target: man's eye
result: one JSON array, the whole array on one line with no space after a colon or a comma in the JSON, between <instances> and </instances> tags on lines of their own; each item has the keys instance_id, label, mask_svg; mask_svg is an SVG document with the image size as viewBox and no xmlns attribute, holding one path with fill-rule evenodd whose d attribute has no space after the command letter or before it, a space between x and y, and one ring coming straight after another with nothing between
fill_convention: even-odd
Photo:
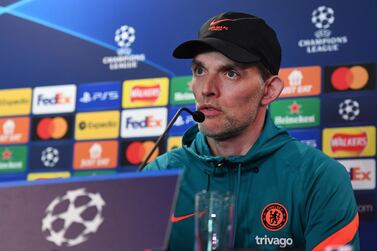
<instances>
[{"instance_id":1,"label":"man's eye","mask_svg":"<svg viewBox=\"0 0 377 251\"><path fill-rule=\"evenodd\" d=\"M200 75L204 74L204 69L201 67L195 67L194 70L193 69L195 75Z\"/></svg>"},{"instance_id":2,"label":"man's eye","mask_svg":"<svg viewBox=\"0 0 377 251\"><path fill-rule=\"evenodd\" d=\"M239 75L236 71L232 70L228 70L226 73L226 76L232 79L237 78Z\"/></svg>"}]
</instances>

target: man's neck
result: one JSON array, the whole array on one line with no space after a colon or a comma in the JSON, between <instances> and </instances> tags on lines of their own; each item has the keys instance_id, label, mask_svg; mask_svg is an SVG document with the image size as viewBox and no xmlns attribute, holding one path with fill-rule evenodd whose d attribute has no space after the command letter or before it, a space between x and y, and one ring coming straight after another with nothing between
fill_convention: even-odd
<instances>
[{"instance_id":1,"label":"man's neck","mask_svg":"<svg viewBox=\"0 0 377 251\"><path fill-rule=\"evenodd\" d=\"M214 156L223 156L225 157L237 155L246 155L247 153L252 147L259 137L264 126L266 110L261 108L252 126L247 128L240 134L228 139L224 140L217 140L213 138L207 137L207 141L212 152Z\"/></svg>"}]
</instances>

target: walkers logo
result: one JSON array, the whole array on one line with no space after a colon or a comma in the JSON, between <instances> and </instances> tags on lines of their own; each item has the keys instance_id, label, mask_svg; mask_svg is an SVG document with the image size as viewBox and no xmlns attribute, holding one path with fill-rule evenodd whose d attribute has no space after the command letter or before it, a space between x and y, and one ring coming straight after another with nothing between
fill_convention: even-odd
<instances>
[{"instance_id":1,"label":"walkers logo","mask_svg":"<svg viewBox=\"0 0 377 251\"><path fill-rule=\"evenodd\" d=\"M319 95L321 91L321 68L318 66L307 66L309 67L283 68L279 72L279 74L282 78L284 82L284 88L280 96L281 97L287 97L308 96Z\"/></svg>"},{"instance_id":2,"label":"walkers logo","mask_svg":"<svg viewBox=\"0 0 377 251\"><path fill-rule=\"evenodd\" d=\"M353 91L368 90L375 90L375 69L376 65L374 63L365 64L332 66L325 66L325 91L328 92Z\"/></svg>"},{"instance_id":3,"label":"walkers logo","mask_svg":"<svg viewBox=\"0 0 377 251\"><path fill-rule=\"evenodd\" d=\"M261 214L261 220L262 224L267 230L272 231L276 231L280 230L285 226L288 221L288 212L286 208L281 204L277 203L271 203L266 206L263 210Z\"/></svg>"},{"instance_id":4,"label":"walkers logo","mask_svg":"<svg viewBox=\"0 0 377 251\"><path fill-rule=\"evenodd\" d=\"M346 159L344 160L337 160L343 165L344 165L350 175L351 182L354 190L371 190L375 189L376 185L376 161L373 159L354 159L350 160Z\"/></svg>"},{"instance_id":5,"label":"walkers logo","mask_svg":"<svg viewBox=\"0 0 377 251\"><path fill-rule=\"evenodd\" d=\"M74 163L73 165L74 169L90 169L105 168L115 168L117 164L118 142L116 141L97 141L95 142L84 142L76 143L74 147Z\"/></svg>"},{"instance_id":6,"label":"walkers logo","mask_svg":"<svg viewBox=\"0 0 377 251\"><path fill-rule=\"evenodd\" d=\"M85 84L81 84L78 88L78 93L77 110L80 111L103 110L114 109L119 109L121 100L121 84L118 82L102 82L104 83Z\"/></svg>"},{"instance_id":7,"label":"walkers logo","mask_svg":"<svg viewBox=\"0 0 377 251\"><path fill-rule=\"evenodd\" d=\"M276 101L270 105L271 110L271 114L274 120L275 124L289 128L311 127L318 126L320 122L319 120L320 116L320 103L319 98L303 98L301 99L292 99L280 100Z\"/></svg>"},{"instance_id":8,"label":"walkers logo","mask_svg":"<svg viewBox=\"0 0 377 251\"><path fill-rule=\"evenodd\" d=\"M40 180L52 179L63 178L68 178L71 176L70 172L43 172L41 173L29 173L27 177L28 182L29 181Z\"/></svg>"},{"instance_id":9,"label":"walkers logo","mask_svg":"<svg viewBox=\"0 0 377 251\"><path fill-rule=\"evenodd\" d=\"M167 105L168 101L168 94L169 78L156 78L152 79L128 80L123 82L123 100L122 104L123 108L141 107L156 106L162 106Z\"/></svg>"},{"instance_id":10,"label":"walkers logo","mask_svg":"<svg viewBox=\"0 0 377 251\"><path fill-rule=\"evenodd\" d=\"M376 216L376 212L375 191L354 191L356 200L357 203L359 216L361 221L375 222Z\"/></svg>"},{"instance_id":11,"label":"walkers logo","mask_svg":"<svg viewBox=\"0 0 377 251\"><path fill-rule=\"evenodd\" d=\"M31 108L31 102L32 90L29 88L21 88L19 89L14 89L0 90L0 116L25 115L30 114Z\"/></svg>"},{"instance_id":12,"label":"walkers logo","mask_svg":"<svg viewBox=\"0 0 377 251\"><path fill-rule=\"evenodd\" d=\"M7 147L0 147L0 173L5 173L20 172L25 171L26 167L27 146L9 146Z\"/></svg>"},{"instance_id":13,"label":"walkers logo","mask_svg":"<svg viewBox=\"0 0 377 251\"><path fill-rule=\"evenodd\" d=\"M182 136L172 136L174 137L169 137L167 143L167 151L174 150L172 149L178 148L182 146Z\"/></svg>"},{"instance_id":14,"label":"walkers logo","mask_svg":"<svg viewBox=\"0 0 377 251\"><path fill-rule=\"evenodd\" d=\"M57 113L72 112L75 110L76 96L76 85L60 85L58 86L53 86L37 87L34 89L33 100L33 114L42 114Z\"/></svg>"},{"instance_id":15,"label":"walkers logo","mask_svg":"<svg viewBox=\"0 0 377 251\"><path fill-rule=\"evenodd\" d=\"M305 49L308 54L320 53L335 52L340 50L341 46L348 43L348 37L344 35L331 36L333 32L329 29L331 25L335 23L335 11L330 7L320 6L313 10L311 17L311 22L318 30L314 32L314 37L302 39L298 41L298 46Z\"/></svg>"},{"instance_id":16,"label":"walkers logo","mask_svg":"<svg viewBox=\"0 0 377 251\"><path fill-rule=\"evenodd\" d=\"M262 236L264 237L259 237L258 235L254 238L256 245L261 246L261 245L266 247L277 246L281 248L285 248L293 245L293 239L291 238L284 238L270 237L266 235Z\"/></svg>"},{"instance_id":17,"label":"walkers logo","mask_svg":"<svg viewBox=\"0 0 377 251\"><path fill-rule=\"evenodd\" d=\"M25 143L28 141L29 137L29 129L30 119L27 117L15 117L13 118L8 118L0 119L0 144L20 144Z\"/></svg>"},{"instance_id":18,"label":"walkers logo","mask_svg":"<svg viewBox=\"0 0 377 251\"><path fill-rule=\"evenodd\" d=\"M136 29L133 27L128 25L124 25L120 27L115 31L114 40L119 48L117 51L118 56L107 56L102 59L102 63L109 66L109 70L133 69L138 67L139 62L145 62L146 58L145 54L132 54L131 46L136 40Z\"/></svg>"},{"instance_id":19,"label":"walkers logo","mask_svg":"<svg viewBox=\"0 0 377 251\"><path fill-rule=\"evenodd\" d=\"M194 104L195 102L194 96L192 91L190 87L189 88L189 83L192 79L192 77L190 76L183 76L179 77L173 77L171 80L171 85L170 83L171 88L170 95L170 104L174 105L185 104Z\"/></svg>"},{"instance_id":20,"label":"walkers logo","mask_svg":"<svg viewBox=\"0 0 377 251\"><path fill-rule=\"evenodd\" d=\"M346 123L350 124L353 123L368 123L377 119L377 102L374 95L361 95L355 93L355 95L351 96L336 98L337 97L323 99L323 107L326 107L323 110L323 123L329 125L343 125Z\"/></svg>"},{"instance_id":21,"label":"walkers logo","mask_svg":"<svg viewBox=\"0 0 377 251\"><path fill-rule=\"evenodd\" d=\"M308 145L318 149L321 149L321 131L318 129L296 129L294 130L289 130L289 134L293 137L297 139L301 142Z\"/></svg>"},{"instance_id":22,"label":"walkers logo","mask_svg":"<svg viewBox=\"0 0 377 251\"><path fill-rule=\"evenodd\" d=\"M169 131L170 135L180 135L184 133L185 131L196 123L193 119L193 118L189 113L185 112L181 112L177 119L171 128L170 133ZM182 106L177 106L169 108L169 114L168 121L171 121L177 112ZM186 107L191 110L195 110L195 105L186 106Z\"/></svg>"},{"instance_id":23,"label":"walkers logo","mask_svg":"<svg viewBox=\"0 0 377 251\"><path fill-rule=\"evenodd\" d=\"M45 117L33 118L32 135L32 140L53 140L72 139L72 120L73 122L72 116L57 116L55 117Z\"/></svg>"},{"instance_id":24,"label":"walkers logo","mask_svg":"<svg viewBox=\"0 0 377 251\"><path fill-rule=\"evenodd\" d=\"M167 120L167 108L151 108L149 109L134 109L126 110L122 111L121 132L121 137L126 138L140 137L157 136L163 133L166 126Z\"/></svg>"},{"instance_id":25,"label":"walkers logo","mask_svg":"<svg viewBox=\"0 0 377 251\"><path fill-rule=\"evenodd\" d=\"M323 131L323 152L332 157L349 157L370 156L374 156L376 153L376 128L373 126L367 126L365 127L355 127L333 128L325 128Z\"/></svg>"},{"instance_id":26,"label":"walkers logo","mask_svg":"<svg viewBox=\"0 0 377 251\"><path fill-rule=\"evenodd\" d=\"M75 140L95 139L117 138L119 134L119 119L120 111L107 111L105 112L97 112L79 113L76 115L75 130Z\"/></svg>"},{"instance_id":27,"label":"walkers logo","mask_svg":"<svg viewBox=\"0 0 377 251\"><path fill-rule=\"evenodd\" d=\"M121 152L120 150L121 158L121 166L132 166L141 164L147 156L152 148L153 148L155 143L156 143L156 138L151 139L136 141L125 141L121 143ZM162 142L161 143L153 154L148 162L148 163L155 159L157 156L164 152L165 144L166 143Z\"/></svg>"},{"instance_id":28,"label":"walkers logo","mask_svg":"<svg viewBox=\"0 0 377 251\"><path fill-rule=\"evenodd\" d=\"M30 169L46 169L50 170L61 169L69 169L72 165L71 161L72 161L72 149L71 144L64 143L63 144L51 144L47 145L43 144L44 145L35 144L30 147L29 163Z\"/></svg>"}]
</instances>

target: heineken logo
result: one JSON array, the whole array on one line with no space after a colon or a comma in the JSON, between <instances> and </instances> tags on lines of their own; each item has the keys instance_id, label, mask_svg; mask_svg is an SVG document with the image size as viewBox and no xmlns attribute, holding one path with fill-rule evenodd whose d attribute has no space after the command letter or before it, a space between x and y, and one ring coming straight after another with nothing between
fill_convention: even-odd
<instances>
[{"instance_id":1,"label":"heineken logo","mask_svg":"<svg viewBox=\"0 0 377 251\"><path fill-rule=\"evenodd\" d=\"M26 166L26 147L24 146L12 146L10 147L0 147L0 173L11 172L16 172L25 170Z\"/></svg>"},{"instance_id":2,"label":"heineken logo","mask_svg":"<svg viewBox=\"0 0 377 251\"><path fill-rule=\"evenodd\" d=\"M318 126L319 124L320 103L318 98L305 98L301 99L293 99L279 100L270 105L271 113L275 124L285 127L290 128L311 127Z\"/></svg>"}]
</instances>

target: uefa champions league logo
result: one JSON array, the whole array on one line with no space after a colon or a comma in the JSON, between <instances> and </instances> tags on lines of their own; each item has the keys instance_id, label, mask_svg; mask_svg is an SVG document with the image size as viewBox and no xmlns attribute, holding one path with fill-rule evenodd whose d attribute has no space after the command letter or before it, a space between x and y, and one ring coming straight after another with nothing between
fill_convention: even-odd
<instances>
[{"instance_id":1,"label":"uefa champions league logo","mask_svg":"<svg viewBox=\"0 0 377 251\"><path fill-rule=\"evenodd\" d=\"M345 100L339 104L338 111L338 112L342 119L349 121L355 120L360 113L360 107L358 102L354 100L350 99L347 99Z\"/></svg>"},{"instance_id":2,"label":"uefa champions league logo","mask_svg":"<svg viewBox=\"0 0 377 251\"><path fill-rule=\"evenodd\" d=\"M332 8L324 6L320 6L312 12L312 16L311 20L315 27L319 29L319 30L315 32L315 36L318 38L325 37L330 37L331 33L331 31L327 29L333 24L335 20L334 11Z\"/></svg>"},{"instance_id":3,"label":"uefa champions league logo","mask_svg":"<svg viewBox=\"0 0 377 251\"><path fill-rule=\"evenodd\" d=\"M114 39L120 48L119 50L118 48L118 54L120 55L124 54L125 55L130 55L132 51L130 47L136 39L135 30L133 27L127 25L123 25L118 29L116 30Z\"/></svg>"},{"instance_id":4,"label":"uefa champions league logo","mask_svg":"<svg viewBox=\"0 0 377 251\"><path fill-rule=\"evenodd\" d=\"M46 235L46 239L60 247L70 247L78 245L88 240L90 235L96 233L101 224L103 223L104 219L102 215L105 202L99 193L88 193L85 188L79 188L79 189L67 191L65 195L56 197L47 207L45 211L45 216L42 221L42 230Z\"/></svg>"}]
</instances>

